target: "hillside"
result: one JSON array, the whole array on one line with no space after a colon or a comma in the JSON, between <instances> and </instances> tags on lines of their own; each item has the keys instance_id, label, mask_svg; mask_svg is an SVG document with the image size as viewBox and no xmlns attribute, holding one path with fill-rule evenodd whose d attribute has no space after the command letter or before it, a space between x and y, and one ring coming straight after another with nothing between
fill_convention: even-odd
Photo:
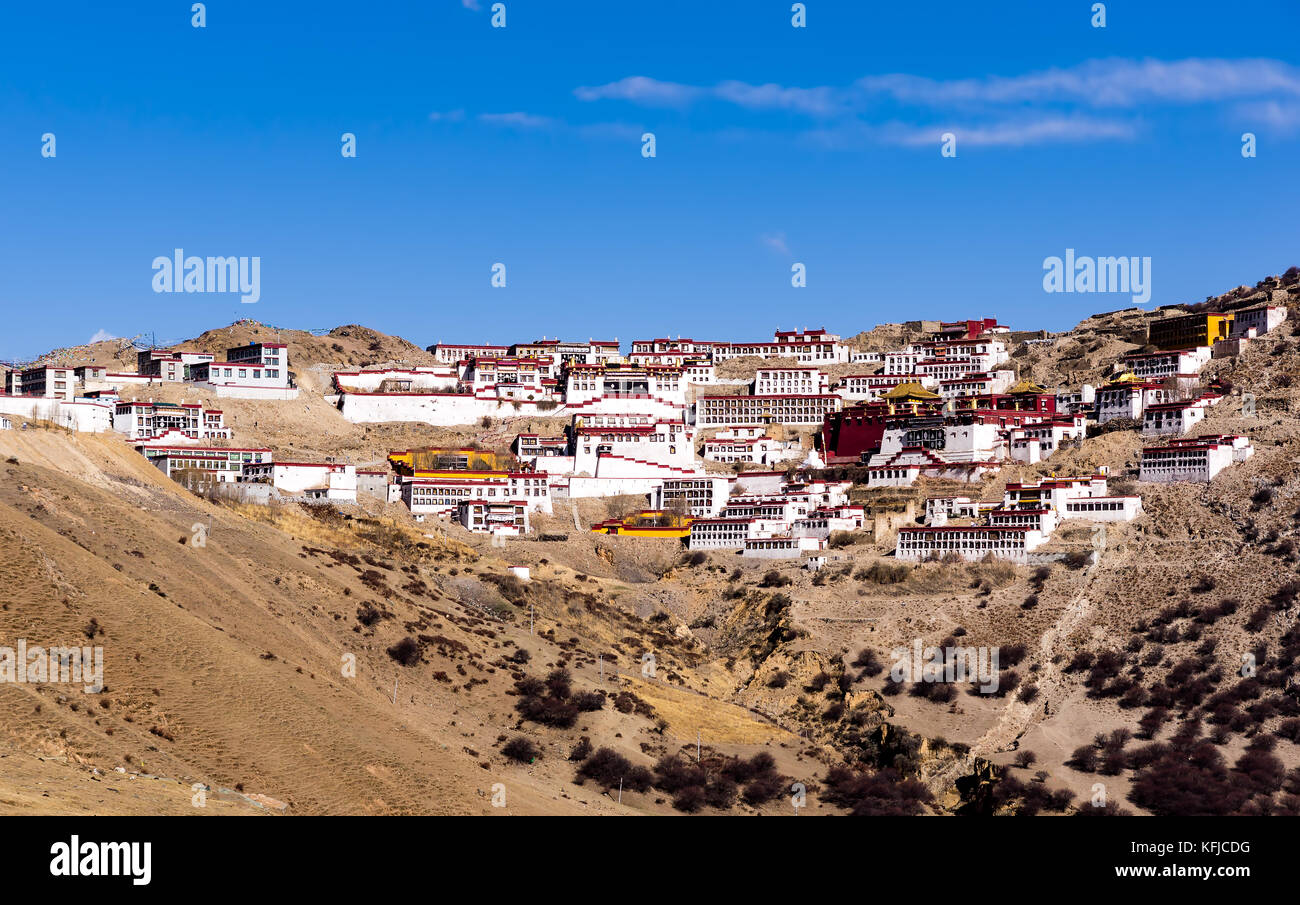
<instances>
[{"instance_id":1,"label":"hillside","mask_svg":"<svg viewBox=\"0 0 1300 905\"><path fill-rule=\"evenodd\" d=\"M892 529L834 549L820 572L718 552L687 557L675 542L599 536L582 529L627 501L583 500L536 519L540 535L497 546L452 526L415 523L402 506L370 503L358 510L236 506L205 501L168 481L119 439L45 430L0 432L0 644L86 641L104 646L106 691L96 697L40 685L3 685L7 768L0 771L0 812L190 812L193 782L212 787L206 813L788 813L790 783L805 783L811 813L1089 813L1097 782L1107 787L1108 813L1300 813L1300 447L1300 283L1290 274L1198 303L1211 311L1264 301L1289 307L1291 320L1235 358L1213 360L1203 374L1234 388L1194 432L1248 434L1257 452L1206 484L1138 484L1135 469L1144 440L1133 430L1102 431L1034 466L1011 466L974 487L925 481L913 489L853 492L856 500L889 511L945 491L998 499L1004 482L1109 469L1113 490L1142 494L1145 514L1128 524L1067 523L1048 549L1075 555L1051 566L894 561ZM348 326L323 337L282 334L305 393L293 404L220 400L237 443L378 463L389 450L415 444L476 441L497 448L525 424L557 432L550 418L444 430L406 424L350 425L321 397L328 365L424 355L399 339ZM1012 350L1018 372L1052 388L1102 381L1117 356L1141 346L1152 313L1135 309L1088 317L1072 330ZM1000 694L981 696L943 684L902 686L888 680L895 650L923 644L998 648ZM186 347L212 350L268 336L251 323L207 332ZM198 397L192 386L148 389L149 394ZM899 325L885 325L879 347L900 343ZM505 784L507 806L492 807L495 783ZM355 678L341 672L347 653L356 654ZM642 673L644 654L654 654L655 675ZM528 583L511 576L510 567L530 568Z\"/></svg>"}]
</instances>

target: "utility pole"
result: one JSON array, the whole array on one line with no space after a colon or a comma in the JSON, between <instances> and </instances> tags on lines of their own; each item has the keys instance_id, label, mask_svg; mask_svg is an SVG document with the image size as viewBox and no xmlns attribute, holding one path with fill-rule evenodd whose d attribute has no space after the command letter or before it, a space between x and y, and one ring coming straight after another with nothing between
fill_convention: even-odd
<instances>
[{"instance_id":1,"label":"utility pole","mask_svg":"<svg viewBox=\"0 0 1300 905\"><path fill-rule=\"evenodd\" d=\"M530 635L535 635L534 616L534 606L530 603Z\"/></svg>"},{"instance_id":2,"label":"utility pole","mask_svg":"<svg viewBox=\"0 0 1300 905\"><path fill-rule=\"evenodd\" d=\"M701 731L697 729L697 764L699 764L701 759Z\"/></svg>"},{"instance_id":3,"label":"utility pole","mask_svg":"<svg viewBox=\"0 0 1300 905\"><path fill-rule=\"evenodd\" d=\"M623 777L620 777L618 799L618 803L621 804L621 800L623 783Z\"/></svg>"},{"instance_id":4,"label":"utility pole","mask_svg":"<svg viewBox=\"0 0 1300 905\"><path fill-rule=\"evenodd\" d=\"M398 679L395 675L394 683L393 698L393 702L395 706L397 702Z\"/></svg>"}]
</instances>

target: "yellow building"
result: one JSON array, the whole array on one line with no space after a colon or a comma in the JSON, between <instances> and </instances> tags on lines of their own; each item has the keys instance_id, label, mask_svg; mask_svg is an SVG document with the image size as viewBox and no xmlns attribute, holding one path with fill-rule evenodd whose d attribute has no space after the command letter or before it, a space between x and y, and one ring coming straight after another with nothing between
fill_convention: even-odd
<instances>
[{"instance_id":1,"label":"yellow building","mask_svg":"<svg viewBox=\"0 0 1300 905\"><path fill-rule=\"evenodd\" d=\"M687 538L690 534L691 517L671 513L661 510L644 510L640 512L622 519L609 519L592 526L591 532L602 534L637 537L679 539Z\"/></svg>"},{"instance_id":2,"label":"yellow building","mask_svg":"<svg viewBox=\"0 0 1300 905\"><path fill-rule=\"evenodd\" d=\"M481 476L494 472L503 474L509 472L510 464L506 456L487 450L472 448L431 448L396 451L389 454L388 460L398 473L412 477L424 477L443 476L456 473L473 472Z\"/></svg>"},{"instance_id":3,"label":"yellow building","mask_svg":"<svg viewBox=\"0 0 1300 905\"><path fill-rule=\"evenodd\" d=\"M1199 346L1211 346L1217 341L1228 338L1234 317L1231 313L1210 314L1202 313L1177 316L1156 321L1149 326L1149 343L1162 350L1190 349Z\"/></svg>"}]
</instances>

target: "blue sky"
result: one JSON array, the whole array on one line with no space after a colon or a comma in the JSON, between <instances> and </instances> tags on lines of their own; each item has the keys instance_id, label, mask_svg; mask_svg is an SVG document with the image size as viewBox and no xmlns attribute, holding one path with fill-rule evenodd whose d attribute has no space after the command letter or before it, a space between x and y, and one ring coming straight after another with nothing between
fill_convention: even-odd
<instances>
[{"instance_id":1,"label":"blue sky","mask_svg":"<svg viewBox=\"0 0 1300 905\"><path fill-rule=\"evenodd\" d=\"M1091 27L1091 2L901 3L807 1L807 28L791 28L791 2L506 0L506 28L491 28L491 0L286 4L212 0L205 29L192 28L189 2L10 4L0 16L0 301L7 315L0 358L22 358L106 333L181 338L244 316L295 329L360 322L420 343L663 336L756 340L780 329L823 326L848 335L887 320L995 315L1016 328L1065 328L1089 313L1131 305L1127 294L1047 295L1042 287L1044 257L1065 254L1150 256L1154 305L1195 300L1300 263L1295 213L1300 187L1300 4L1290 1L1107 3L1105 29ZM180 247L188 254L261 257L261 301L247 306L230 294L155 294L151 261ZM790 287L791 263L807 266L807 287ZM1258 157L1243 159L1241 134L1256 133ZM341 157L341 133L357 135L357 157ZM957 157L939 154L943 131L957 135ZM655 133L657 157L641 157L641 134ZM491 266L506 264L507 287L491 287ZM42 134L55 134L57 157L41 157Z\"/></svg>"}]
</instances>

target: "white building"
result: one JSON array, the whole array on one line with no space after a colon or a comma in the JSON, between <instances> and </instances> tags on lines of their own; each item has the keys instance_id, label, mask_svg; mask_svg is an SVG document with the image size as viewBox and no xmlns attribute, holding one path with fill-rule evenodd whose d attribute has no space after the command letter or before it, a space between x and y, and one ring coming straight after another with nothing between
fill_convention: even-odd
<instances>
[{"instance_id":1,"label":"white building","mask_svg":"<svg viewBox=\"0 0 1300 905\"><path fill-rule=\"evenodd\" d=\"M635 341L631 344L631 354L673 353L688 354L694 357L712 361L715 348L726 344L713 341L700 341L680 337L674 338L669 337Z\"/></svg>"},{"instance_id":2,"label":"white building","mask_svg":"<svg viewBox=\"0 0 1300 905\"><path fill-rule=\"evenodd\" d=\"M959 518L966 518L973 519L978 518L981 512L981 502L965 496L941 497L928 498L925 505L924 520L927 525L942 526L950 519Z\"/></svg>"},{"instance_id":3,"label":"white building","mask_svg":"<svg viewBox=\"0 0 1300 905\"><path fill-rule=\"evenodd\" d=\"M480 501L489 503L520 502L530 510L551 513L553 509L549 474L542 472L521 472L515 473L493 472L485 473L465 472L463 476L448 476L404 478L401 482L400 497L413 514L454 517L461 502Z\"/></svg>"},{"instance_id":4,"label":"white building","mask_svg":"<svg viewBox=\"0 0 1300 905\"><path fill-rule=\"evenodd\" d=\"M223 448L181 444L170 444L155 440L136 443L136 447L149 461L170 477L176 477L178 472L197 471L209 473L217 483L227 483L241 481L245 466L267 463L271 460L271 450L267 448Z\"/></svg>"},{"instance_id":5,"label":"white building","mask_svg":"<svg viewBox=\"0 0 1300 905\"><path fill-rule=\"evenodd\" d=\"M1130 521L1138 517L1143 511L1141 498L1136 496L1101 496L1072 499L1067 499L1063 505L1062 517L1068 519L1084 519L1092 521Z\"/></svg>"},{"instance_id":6,"label":"white building","mask_svg":"<svg viewBox=\"0 0 1300 905\"><path fill-rule=\"evenodd\" d=\"M471 394L478 398L535 400L553 398L557 384L552 374L551 359L512 357L498 358L474 358L461 363L459 391Z\"/></svg>"},{"instance_id":7,"label":"white building","mask_svg":"<svg viewBox=\"0 0 1300 905\"><path fill-rule=\"evenodd\" d=\"M1056 410L1058 414L1064 415L1087 414L1092 412L1096 403L1096 390L1091 384L1082 384L1078 391L1056 393Z\"/></svg>"},{"instance_id":8,"label":"white building","mask_svg":"<svg viewBox=\"0 0 1300 905\"><path fill-rule=\"evenodd\" d=\"M72 401L42 396L22 396L0 395L0 414L9 415L13 421L25 420L33 422L45 421L74 431L95 433L112 431L114 406L110 403L87 399L76 399Z\"/></svg>"},{"instance_id":9,"label":"white building","mask_svg":"<svg viewBox=\"0 0 1300 905\"><path fill-rule=\"evenodd\" d=\"M659 421L637 426L588 426L587 419L575 419L573 473L594 476L607 476L615 472L621 477L648 477L665 476L665 470L692 474L695 469L693 432L680 421Z\"/></svg>"},{"instance_id":10,"label":"white building","mask_svg":"<svg viewBox=\"0 0 1300 905\"><path fill-rule=\"evenodd\" d=\"M495 501L477 500L463 500L456 505L455 520L468 530L477 533L486 533L498 536L520 536L530 532L529 507L524 501Z\"/></svg>"},{"instance_id":11,"label":"white building","mask_svg":"<svg viewBox=\"0 0 1300 905\"><path fill-rule=\"evenodd\" d=\"M218 395L237 398L290 399L298 397L298 390L291 381L288 366L287 345L280 343L250 343L229 349L224 360L201 361L186 366L186 380L213 389Z\"/></svg>"},{"instance_id":12,"label":"white building","mask_svg":"<svg viewBox=\"0 0 1300 905\"><path fill-rule=\"evenodd\" d=\"M717 516L728 501L732 488L736 486L737 478L702 474L692 476L665 479L652 491L651 508L658 510L672 510L676 504L683 506L687 514L697 517Z\"/></svg>"},{"instance_id":13,"label":"white building","mask_svg":"<svg viewBox=\"0 0 1300 905\"><path fill-rule=\"evenodd\" d=\"M1080 440L1086 435L1086 417L1082 415L1067 416L1009 429L1007 451L1009 459L1024 464L1033 464L1049 457L1057 451L1066 440Z\"/></svg>"},{"instance_id":14,"label":"white building","mask_svg":"<svg viewBox=\"0 0 1300 905\"><path fill-rule=\"evenodd\" d=\"M436 360L445 365L455 365L463 360L476 357L483 357L487 358L508 356L510 352L509 347L502 345L481 344L483 345L438 343L427 347L427 351L432 354Z\"/></svg>"},{"instance_id":15,"label":"white building","mask_svg":"<svg viewBox=\"0 0 1300 905\"><path fill-rule=\"evenodd\" d=\"M1180 481L1207 482L1228 466L1244 461L1253 454L1254 448L1247 437L1236 435L1170 439L1166 446L1143 448L1138 480L1156 482L1175 482Z\"/></svg>"},{"instance_id":16,"label":"white building","mask_svg":"<svg viewBox=\"0 0 1300 905\"><path fill-rule=\"evenodd\" d=\"M8 386L7 390L10 395L48 398L69 402L74 401L77 383L74 369L65 367L37 366L20 370L12 370L7 373Z\"/></svg>"},{"instance_id":17,"label":"white building","mask_svg":"<svg viewBox=\"0 0 1300 905\"><path fill-rule=\"evenodd\" d=\"M779 528L779 522L762 522L756 519L740 517L718 517L714 518L696 518L692 520L687 545L690 550L720 549L729 548L739 549L744 547L746 540L762 536L770 536L774 527Z\"/></svg>"},{"instance_id":18,"label":"white building","mask_svg":"<svg viewBox=\"0 0 1300 905\"><path fill-rule=\"evenodd\" d=\"M114 407L113 427L132 441L159 437L170 431L175 431L193 440L210 439L231 439L232 430L224 424L224 415L221 410L207 409L197 403L178 403L156 402L151 401L117 401Z\"/></svg>"},{"instance_id":19,"label":"white building","mask_svg":"<svg viewBox=\"0 0 1300 905\"><path fill-rule=\"evenodd\" d=\"M777 423L784 424L820 425L827 413L840 411L843 405L842 397L831 394L742 396L738 395L702 396L696 400L696 424L701 427L726 427Z\"/></svg>"},{"instance_id":20,"label":"white building","mask_svg":"<svg viewBox=\"0 0 1300 905\"><path fill-rule=\"evenodd\" d=\"M805 536L826 539L836 532L863 530L865 522L865 508L860 506L842 506L840 507L815 509L804 516L793 521L790 534L797 537Z\"/></svg>"},{"instance_id":21,"label":"white building","mask_svg":"<svg viewBox=\"0 0 1300 905\"><path fill-rule=\"evenodd\" d=\"M1199 346L1193 348L1178 350L1159 351L1150 353L1132 353L1124 356L1116 366L1116 372L1131 371L1134 376L1142 380L1158 380L1173 376L1198 374L1212 358L1212 349L1208 346Z\"/></svg>"},{"instance_id":22,"label":"white building","mask_svg":"<svg viewBox=\"0 0 1300 905\"><path fill-rule=\"evenodd\" d=\"M150 378L162 382L180 382L187 379L187 367L196 364L214 361L215 355L208 353L162 349L152 349L137 351L137 376L141 378ZM125 375L114 375L120 377Z\"/></svg>"},{"instance_id":23,"label":"white building","mask_svg":"<svg viewBox=\"0 0 1300 905\"><path fill-rule=\"evenodd\" d=\"M1171 401L1172 393L1165 388L1162 383L1137 380L1120 380L1104 386L1098 390L1096 395L1097 405L1096 419L1098 424L1104 424L1112 420L1123 418L1141 420L1147 405L1161 404Z\"/></svg>"},{"instance_id":24,"label":"white building","mask_svg":"<svg viewBox=\"0 0 1300 905\"><path fill-rule=\"evenodd\" d=\"M1218 403L1221 397L1213 394L1205 394L1193 399L1147 406L1143 414L1142 436L1181 435L1186 433L1205 418L1210 407Z\"/></svg>"},{"instance_id":25,"label":"white building","mask_svg":"<svg viewBox=\"0 0 1300 905\"><path fill-rule=\"evenodd\" d=\"M827 543L825 538L806 535L798 536L781 535L767 538L746 538L743 543L742 556L749 558L774 559L798 558L807 553L813 553L826 549Z\"/></svg>"},{"instance_id":26,"label":"white building","mask_svg":"<svg viewBox=\"0 0 1300 905\"><path fill-rule=\"evenodd\" d=\"M617 339L606 341L593 340L568 342L545 337L541 340L530 343L517 343L511 346L510 355L517 358L532 358L552 361L556 368L574 364L603 364L615 361L619 358L620 345Z\"/></svg>"},{"instance_id":27,"label":"white building","mask_svg":"<svg viewBox=\"0 0 1300 905\"><path fill-rule=\"evenodd\" d=\"M369 369L335 372L333 378L336 388L342 392L377 392L383 390L395 392L440 391L454 391L459 385L459 375L455 367L423 367Z\"/></svg>"},{"instance_id":28,"label":"white building","mask_svg":"<svg viewBox=\"0 0 1300 905\"><path fill-rule=\"evenodd\" d=\"M566 368L564 379L564 413L574 415L611 414L641 414L665 421L685 421L685 382L681 367L637 366L610 363L610 364L572 365Z\"/></svg>"},{"instance_id":29,"label":"white building","mask_svg":"<svg viewBox=\"0 0 1300 905\"><path fill-rule=\"evenodd\" d=\"M829 392L829 384L827 375L816 368L758 368L752 389L753 395L823 395Z\"/></svg>"},{"instance_id":30,"label":"white building","mask_svg":"<svg viewBox=\"0 0 1300 905\"><path fill-rule=\"evenodd\" d=\"M1129 521L1142 512L1141 498L1136 496L1114 496L1109 494L1107 477L1101 473L1087 476L1044 478L1035 482L1006 484L1001 511L1049 509L1061 519L1084 518L1096 521Z\"/></svg>"},{"instance_id":31,"label":"white building","mask_svg":"<svg viewBox=\"0 0 1300 905\"><path fill-rule=\"evenodd\" d=\"M775 331L773 341L750 343L718 343L713 347L713 359L716 363L731 358L750 356L765 358L790 358L804 363L821 364L845 363L849 361L850 350L839 335L831 333L823 329L795 331Z\"/></svg>"},{"instance_id":32,"label":"white building","mask_svg":"<svg viewBox=\"0 0 1300 905\"><path fill-rule=\"evenodd\" d=\"M888 455L878 453L871 457L867 466L867 486L871 488L912 486L920 476L971 483L978 482L986 475L1000 470L1000 462L996 460L981 461L977 460L951 461L933 450L920 447L903 449Z\"/></svg>"},{"instance_id":33,"label":"white building","mask_svg":"<svg viewBox=\"0 0 1300 905\"><path fill-rule=\"evenodd\" d=\"M997 558L1020 563L1028 561L1028 554L1042 545L1045 540L1043 533L1037 529L1022 527L998 527L990 525L948 527L905 527L899 529L895 557L902 561L917 561L954 554L966 561L978 561L990 554Z\"/></svg>"},{"instance_id":34,"label":"white building","mask_svg":"<svg viewBox=\"0 0 1300 905\"><path fill-rule=\"evenodd\" d=\"M532 433L522 433L517 436L512 448L519 461L534 463L539 458L551 459L572 458L568 436L546 437ZM541 470L557 473L573 470L570 462L567 467L547 467Z\"/></svg>"},{"instance_id":35,"label":"white building","mask_svg":"<svg viewBox=\"0 0 1300 905\"><path fill-rule=\"evenodd\" d=\"M1229 335L1230 338L1250 338L1265 335L1287 319L1288 311L1284 306L1261 305L1250 308L1240 309L1235 312Z\"/></svg>"},{"instance_id":36,"label":"white building","mask_svg":"<svg viewBox=\"0 0 1300 905\"><path fill-rule=\"evenodd\" d=\"M946 378L938 380L938 394L945 399L951 399L969 396L982 396L1005 393L1014 383L1014 372L1006 369L1000 369L989 372L972 370L960 376Z\"/></svg>"},{"instance_id":37,"label":"white building","mask_svg":"<svg viewBox=\"0 0 1300 905\"><path fill-rule=\"evenodd\" d=\"M314 499L355 502L357 498L357 477L355 465L343 463L318 463L278 461L244 465L242 481L250 483L269 483L282 492Z\"/></svg>"},{"instance_id":38,"label":"white building","mask_svg":"<svg viewBox=\"0 0 1300 905\"><path fill-rule=\"evenodd\" d=\"M929 376L919 376L907 374L855 374L841 378L837 391L845 400L877 401L885 394L904 383L918 383L927 390L936 391L939 384L937 379Z\"/></svg>"},{"instance_id":39,"label":"white building","mask_svg":"<svg viewBox=\"0 0 1300 905\"><path fill-rule=\"evenodd\" d=\"M779 441L769 437L743 438L731 436L732 431L722 431L715 437L704 441L702 454L704 459L723 463L751 463L765 465L772 465L785 461L802 458L803 449L800 443L793 441Z\"/></svg>"}]
</instances>

